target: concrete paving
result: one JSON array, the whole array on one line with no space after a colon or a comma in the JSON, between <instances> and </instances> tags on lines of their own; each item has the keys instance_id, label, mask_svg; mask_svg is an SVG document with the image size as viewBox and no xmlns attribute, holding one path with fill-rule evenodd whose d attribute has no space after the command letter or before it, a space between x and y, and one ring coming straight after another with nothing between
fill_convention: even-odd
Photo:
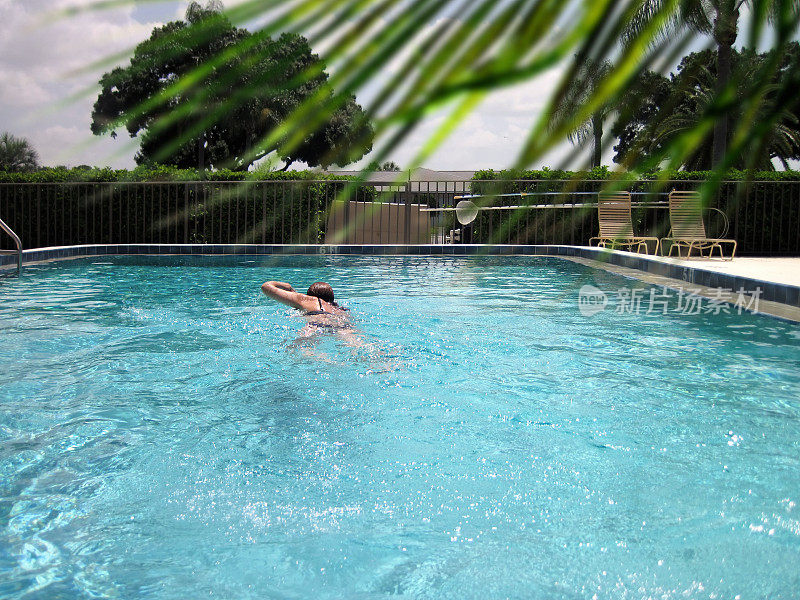
<instances>
[{"instance_id":1,"label":"concrete paving","mask_svg":"<svg viewBox=\"0 0 800 600\"><path fill-rule=\"evenodd\" d=\"M800 258L783 258L737 257L732 260L708 259L682 259L659 257L653 257L657 260L683 266L698 268L742 277L746 277L768 282L800 286Z\"/></svg>"}]
</instances>

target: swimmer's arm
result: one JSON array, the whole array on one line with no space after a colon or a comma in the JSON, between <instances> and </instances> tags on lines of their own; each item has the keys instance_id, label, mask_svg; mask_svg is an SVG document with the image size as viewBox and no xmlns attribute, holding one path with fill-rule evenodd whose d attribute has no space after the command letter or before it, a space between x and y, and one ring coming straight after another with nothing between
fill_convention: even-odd
<instances>
[{"instance_id":1,"label":"swimmer's arm","mask_svg":"<svg viewBox=\"0 0 800 600\"><path fill-rule=\"evenodd\" d=\"M262 286L262 290L268 286L274 288L291 292L295 292L291 284L283 282L275 281L266 281Z\"/></svg>"},{"instance_id":2,"label":"swimmer's arm","mask_svg":"<svg viewBox=\"0 0 800 600\"><path fill-rule=\"evenodd\" d=\"M298 309L305 310L310 298L304 294L299 293L294 290L290 284L276 281L266 281L261 287L264 294L273 299Z\"/></svg>"}]
</instances>

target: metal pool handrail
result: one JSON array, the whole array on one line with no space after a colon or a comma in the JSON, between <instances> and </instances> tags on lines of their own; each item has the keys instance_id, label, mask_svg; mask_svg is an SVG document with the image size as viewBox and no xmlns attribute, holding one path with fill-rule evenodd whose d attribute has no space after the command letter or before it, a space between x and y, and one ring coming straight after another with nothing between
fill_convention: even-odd
<instances>
[{"instance_id":1,"label":"metal pool handrail","mask_svg":"<svg viewBox=\"0 0 800 600\"><path fill-rule=\"evenodd\" d=\"M17 276L21 276L22 264L22 243L18 235L0 218L0 226L8 235L12 237L15 243L17 250Z\"/></svg>"},{"instance_id":2,"label":"metal pool handrail","mask_svg":"<svg viewBox=\"0 0 800 600\"><path fill-rule=\"evenodd\" d=\"M496 211L526 209L587 208L596 208L598 203L590 202L526 205L494 206L477 206L476 211ZM562 196L567 195L561 192L522 192L520 193L461 195L454 196L454 200L467 200L478 198L515 197L536 196ZM669 207L668 201L654 201L632 202L632 208L652 208L665 209ZM715 207L706 207L707 210L715 211L721 215L724 222L724 229L720 237L724 237L729 233L730 223L725 212ZM441 208L423 208L420 212L457 212L457 207L443 207ZM668 192L629 192L630 195L663 196L668 195ZM572 192L568 195L579 195L594 196L599 192Z\"/></svg>"}]
</instances>

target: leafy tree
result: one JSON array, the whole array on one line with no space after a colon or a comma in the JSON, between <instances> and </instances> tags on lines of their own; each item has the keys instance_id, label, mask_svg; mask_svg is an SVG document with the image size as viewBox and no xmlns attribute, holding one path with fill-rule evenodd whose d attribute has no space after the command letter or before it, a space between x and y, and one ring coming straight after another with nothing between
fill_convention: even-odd
<instances>
[{"instance_id":1,"label":"leafy tree","mask_svg":"<svg viewBox=\"0 0 800 600\"><path fill-rule=\"evenodd\" d=\"M331 94L322 62L311 50L306 39L296 34L283 34L276 39L234 27L222 12L220 2L213 2L203 7L192 1L186 12L185 21L175 21L155 29L149 39L138 45L128 66L114 69L100 79L101 91L94 107L91 128L96 135L108 133L115 137L117 129L124 126L132 137L140 136L141 142L136 158L138 164L161 163L181 167L248 169L251 164L275 150L275 146L262 147L261 141L283 121L300 103L313 94ZM358 159L371 149L372 130L354 96L350 95L323 125L307 133L301 144L280 156L287 168L295 161L301 160L312 166L344 165Z\"/></svg>"},{"instance_id":2,"label":"leafy tree","mask_svg":"<svg viewBox=\"0 0 800 600\"><path fill-rule=\"evenodd\" d=\"M649 146L647 135L643 135L643 131L659 117L668 105L668 102L673 91L673 85L669 78L652 71L647 71L640 75L635 86L628 91L622 104L626 107L618 116L612 128L611 134L618 139L618 144L613 148L616 153L613 159L614 163L635 162L635 158L648 154L647 148L641 146Z\"/></svg>"},{"instance_id":3,"label":"leafy tree","mask_svg":"<svg viewBox=\"0 0 800 600\"><path fill-rule=\"evenodd\" d=\"M667 87L655 74L650 76L649 96L642 103L642 109L628 122L618 126L620 139L615 160L621 160L631 153L651 155L660 151L679 135L698 126L715 98L717 62L712 49L690 54L682 60ZM778 159L788 168L788 160L800 158L800 103L795 96L787 103L775 105L780 101L774 92L782 87L782 79L790 76L794 55L800 54L800 48L795 41L790 48L772 83L765 91L765 97L755 117L757 121L770 123L759 149L745 144L730 157L732 166L738 168L775 169L771 159ZM735 98L743 98L749 84L772 58L771 53L760 54L746 49L740 52L732 51L732 81L735 86ZM698 142L683 160L683 167L692 170L708 169L714 165L714 152L713 137L707 135ZM730 113L731 118L738 120L747 119L743 103L737 101ZM768 121L765 116L769 113L777 116ZM654 110L659 104L663 109Z\"/></svg>"},{"instance_id":4,"label":"leafy tree","mask_svg":"<svg viewBox=\"0 0 800 600\"><path fill-rule=\"evenodd\" d=\"M18 138L5 131L0 137L0 171L17 172L34 171L38 166L38 154L28 141L23 138Z\"/></svg>"},{"instance_id":5,"label":"leafy tree","mask_svg":"<svg viewBox=\"0 0 800 600\"><path fill-rule=\"evenodd\" d=\"M554 116L556 122L567 120L574 107L585 103L595 94L597 89L612 70L612 64L608 61L585 60L580 67L556 106ZM610 104L605 104L593 113L589 119L577 124L568 135L568 139L574 144L583 145L591 138L593 143L592 158L592 167L600 167L602 159L602 140L604 132L604 125L612 110Z\"/></svg>"}]
</instances>

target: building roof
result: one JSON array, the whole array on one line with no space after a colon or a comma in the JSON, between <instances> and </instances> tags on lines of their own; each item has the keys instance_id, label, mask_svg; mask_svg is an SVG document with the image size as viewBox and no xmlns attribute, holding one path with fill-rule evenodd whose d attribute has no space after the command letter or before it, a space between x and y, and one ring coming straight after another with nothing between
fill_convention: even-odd
<instances>
[{"instance_id":1,"label":"building roof","mask_svg":"<svg viewBox=\"0 0 800 600\"><path fill-rule=\"evenodd\" d=\"M364 174L360 171L354 170L329 170L324 172L330 175L353 176L364 176L364 181L377 187L387 187L391 185L401 187L409 191L420 192L428 192L464 191L468 189L468 183L476 171L438 171L422 168L411 171L375 171Z\"/></svg>"}]
</instances>

